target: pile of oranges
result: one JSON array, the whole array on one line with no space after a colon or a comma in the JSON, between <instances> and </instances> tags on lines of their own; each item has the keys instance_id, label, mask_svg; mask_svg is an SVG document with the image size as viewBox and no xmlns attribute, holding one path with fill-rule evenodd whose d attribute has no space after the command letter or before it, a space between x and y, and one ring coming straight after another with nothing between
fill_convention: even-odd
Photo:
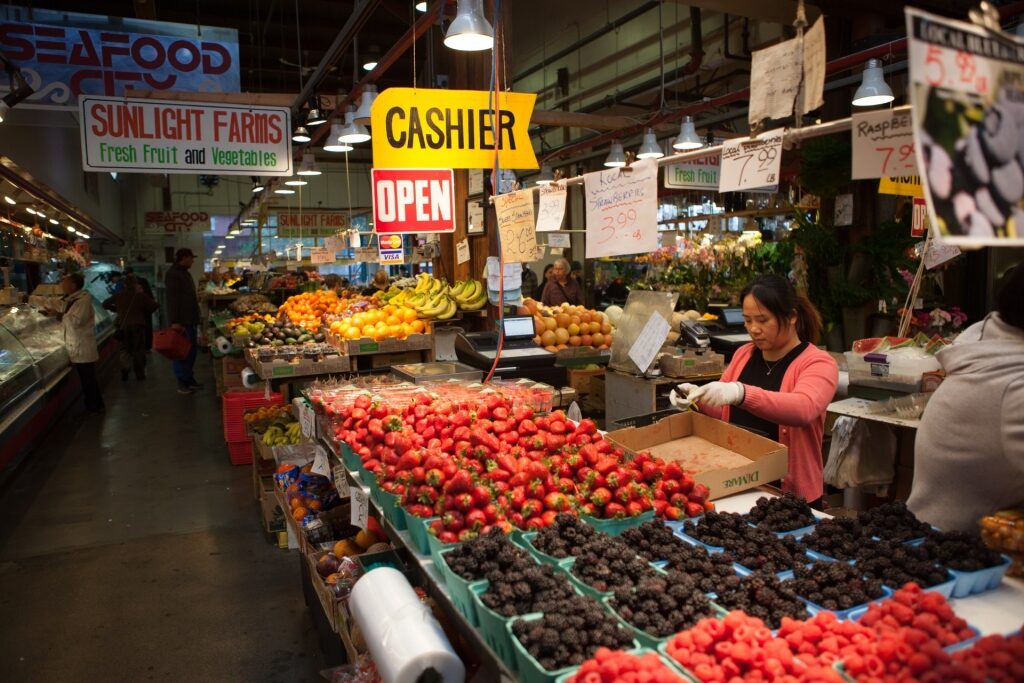
<instances>
[{"instance_id":1,"label":"pile of oranges","mask_svg":"<svg viewBox=\"0 0 1024 683\"><path fill-rule=\"evenodd\" d=\"M328 324L331 333L343 339L350 340L368 338L378 341L389 338L404 339L411 334L427 332L426 323L418 318L418 314L415 309L402 306L386 305L381 308L362 311L348 317L336 319Z\"/></svg>"},{"instance_id":2,"label":"pile of oranges","mask_svg":"<svg viewBox=\"0 0 1024 683\"><path fill-rule=\"evenodd\" d=\"M334 291L318 291L296 295L288 298L279 309L279 315L286 315L289 321L311 331L316 331L320 329L322 320L325 315L339 314L345 311L351 303L347 300L339 298Z\"/></svg>"}]
</instances>

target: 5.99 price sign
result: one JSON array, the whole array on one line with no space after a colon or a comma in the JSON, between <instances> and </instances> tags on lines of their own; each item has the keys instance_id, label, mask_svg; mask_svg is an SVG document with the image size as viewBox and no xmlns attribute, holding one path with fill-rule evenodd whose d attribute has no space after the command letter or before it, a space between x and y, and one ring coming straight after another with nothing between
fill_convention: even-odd
<instances>
[{"instance_id":1,"label":"5.99 price sign","mask_svg":"<svg viewBox=\"0 0 1024 683\"><path fill-rule=\"evenodd\" d=\"M591 258L652 252L658 248L657 224L657 163L652 160L636 161L628 170L617 168L585 175L586 211L586 258Z\"/></svg>"},{"instance_id":2,"label":"5.99 price sign","mask_svg":"<svg viewBox=\"0 0 1024 683\"><path fill-rule=\"evenodd\" d=\"M720 192L766 190L778 186L782 152L783 130L777 129L763 133L755 138L742 137L726 141L722 146Z\"/></svg>"}]
</instances>

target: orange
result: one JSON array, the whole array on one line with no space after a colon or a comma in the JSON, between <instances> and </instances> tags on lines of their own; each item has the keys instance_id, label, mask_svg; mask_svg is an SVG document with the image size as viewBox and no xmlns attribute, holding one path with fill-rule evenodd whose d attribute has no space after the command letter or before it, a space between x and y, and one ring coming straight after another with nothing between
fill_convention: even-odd
<instances>
[{"instance_id":1,"label":"orange","mask_svg":"<svg viewBox=\"0 0 1024 683\"><path fill-rule=\"evenodd\" d=\"M393 337L399 337L402 333L402 329L400 324L389 324L387 330L388 336Z\"/></svg>"},{"instance_id":2,"label":"orange","mask_svg":"<svg viewBox=\"0 0 1024 683\"><path fill-rule=\"evenodd\" d=\"M412 333L422 333L425 329L425 325L424 321L417 319L410 324L410 328Z\"/></svg>"},{"instance_id":3,"label":"orange","mask_svg":"<svg viewBox=\"0 0 1024 683\"><path fill-rule=\"evenodd\" d=\"M553 346L556 342L556 336L554 332L550 330L545 330L541 335L541 343L544 347Z\"/></svg>"},{"instance_id":4,"label":"orange","mask_svg":"<svg viewBox=\"0 0 1024 683\"><path fill-rule=\"evenodd\" d=\"M406 323L411 323L417 319L417 311L411 308L405 308L400 311L402 317L402 321Z\"/></svg>"},{"instance_id":5,"label":"orange","mask_svg":"<svg viewBox=\"0 0 1024 683\"><path fill-rule=\"evenodd\" d=\"M374 333L374 326L369 324L363 326L361 332L362 336L369 337L373 337Z\"/></svg>"},{"instance_id":6,"label":"orange","mask_svg":"<svg viewBox=\"0 0 1024 683\"><path fill-rule=\"evenodd\" d=\"M388 326L394 326L399 324L403 321L397 316L392 314L388 315L385 321Z\"/></svg>"},{"instance_id":7,"label":"orange","mask_svg":"<svg viewBox=\"0 0 1024 683\"><path fill-rule=\"evenodd\" d=\"M564 346L568 342L571 335L569 334L568 330L560 327L555 332L555 336L558 344Z\"/></svg>"},{"instance_id":8,"label":"orange","mask_svg":"<svg viewBox=\"0 0 1024 683\"><path fill-rule=\"evenodd\" d=\"M292 512L293 519L300 522L309 514L308 508L304 507L296 507Z\"/></svg>"},{"instance_id":9,"label":"orange","mask_svg":"<svg viewBox=\"0 0 1024 683\"><path fill-rule=\"evenodd\" d=\"M354 326L351 326L345 329L344 335L345 339L351 340L360 339L360 329Z\"/></svg>"}]
</instances>

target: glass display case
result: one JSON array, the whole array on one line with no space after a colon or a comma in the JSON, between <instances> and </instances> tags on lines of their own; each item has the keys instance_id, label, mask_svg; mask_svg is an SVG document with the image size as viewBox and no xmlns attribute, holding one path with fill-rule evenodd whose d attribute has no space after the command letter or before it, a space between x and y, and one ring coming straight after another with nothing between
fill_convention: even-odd
<instances>
[{"instance_id":1,"label":"glass display case","mask_svg":"<svg viewBox=\"0 0 1024 683\"><path fill-rule=\"evenodd\" d=\"M93 296L91 300L94 309L95 317L95 334L98 343L102 343L106 338L108 333L112 333L115 317L113 313L103 308L102 303Z\"/></svg>"},{"instance_id":2,"label":"glass display case","mask_svg":"<svg viewBox=\"0 0 1024 683\"><path fill-rule=\"evenodd\" d=\"M45 316L33 307L26 306L8 308L0 317L0 326L12 334L29 354L36 365L41 379L46 381L68 366L70 361L64 345L62 325L54 318Z\"/></svg>"},{"instance_id":3,"label":"glass display case","mask_svg":"<svg viewBox=\"0 0 1024 683\"><path fill-rule=\"evenodd\" d=\"M10 407L25 394L37 386L40 380L39 372L32 356L15 335L0 323L0 416L4 415ZM4 315L1 322L8 316Z\"/></svg>"}]
</instances>

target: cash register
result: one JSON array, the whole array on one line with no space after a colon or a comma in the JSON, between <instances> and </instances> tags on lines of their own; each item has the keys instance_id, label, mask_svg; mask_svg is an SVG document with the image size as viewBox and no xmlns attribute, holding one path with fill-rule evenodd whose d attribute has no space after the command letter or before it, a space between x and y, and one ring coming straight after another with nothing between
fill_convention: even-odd
<instances>
[{"instance_id":1,"label":"cash register","mask_svg":"<svg viewBox=\"0 0 1024 683\"><path fill-rule=\"evenodd\" d=\"M539 347L534 340L535 335L534 320L529 316L504 317L503 324L504 338L498 363L493 376L505 379L526 378L559 387L565 385L566 379L565 368L555 366L556 354ZM458 333L454 343L457 359L467 365L489 372L498 354L498 332Z\"/></svg>"},{"instance_id":2,"label":"cash register","mask_svg":"<svg viewBox=\"0 0 1024 683\"><path fill-rule=\"evenodd\" d=\"M742 308L721 308L719 315L719 321L714 325L709 325L708 333L711 349L724 355L727 362L731 359L733 353L745 344L751 342L751 337L745 330Z\"/></svg>"}]
</instances>

